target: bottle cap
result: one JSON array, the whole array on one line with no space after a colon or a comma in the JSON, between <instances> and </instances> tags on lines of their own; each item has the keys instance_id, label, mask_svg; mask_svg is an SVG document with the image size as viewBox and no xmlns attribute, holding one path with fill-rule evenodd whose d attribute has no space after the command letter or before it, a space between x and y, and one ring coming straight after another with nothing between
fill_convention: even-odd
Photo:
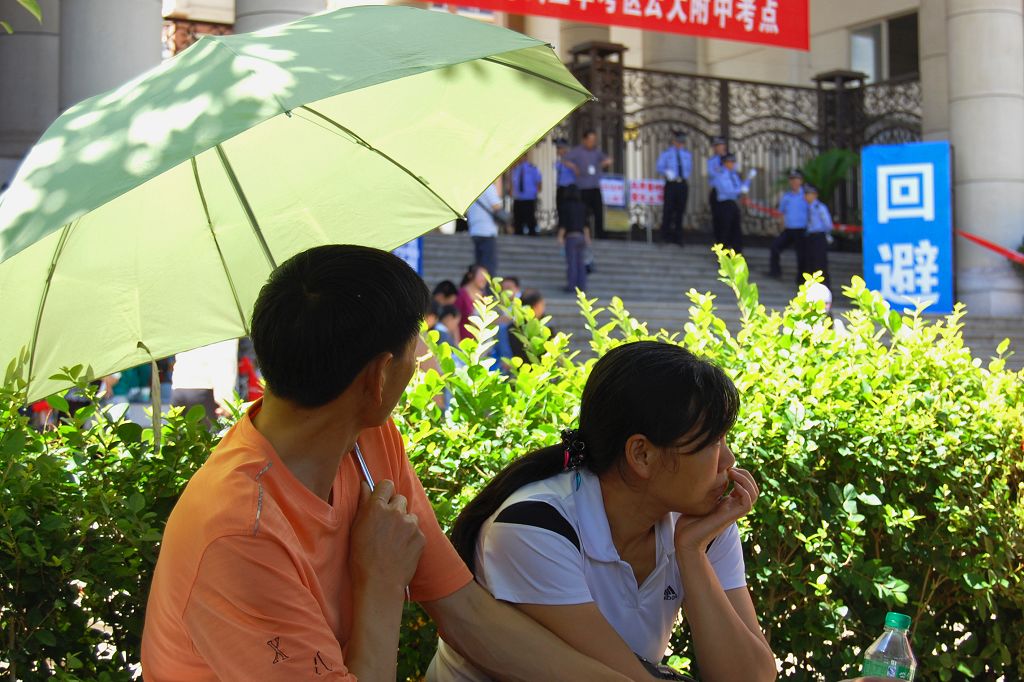
<instances>
[{"instance_id":1,"label":"bottle cap","mask_svg":"<svg viewBox=\"0 0 1024 682\"><path fill-rule=\"evenodd\" d=\"M911 624L911 618L907 615L896 612L887 612L885 619L885 627L890 628L895 628L903 630L908 630Z\"/></svg>"}]
</instances>

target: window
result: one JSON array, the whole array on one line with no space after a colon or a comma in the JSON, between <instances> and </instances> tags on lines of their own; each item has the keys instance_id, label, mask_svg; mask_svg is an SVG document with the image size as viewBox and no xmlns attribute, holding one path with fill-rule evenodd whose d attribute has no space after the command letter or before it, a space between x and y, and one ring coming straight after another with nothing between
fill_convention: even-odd
<instances>
[{"instance_id":1,"label":"window","mask_svg":"<svg viewBox=\"0 0 1024 682\"><path fill-rule=\"evenodd\" d=\"M872 82L914 75L919 72L918 50L918 30L917 13L912 13L851 31L850 38L851 70L864 72L868 75L867 82Z\"/></svg>"}]
</instances>

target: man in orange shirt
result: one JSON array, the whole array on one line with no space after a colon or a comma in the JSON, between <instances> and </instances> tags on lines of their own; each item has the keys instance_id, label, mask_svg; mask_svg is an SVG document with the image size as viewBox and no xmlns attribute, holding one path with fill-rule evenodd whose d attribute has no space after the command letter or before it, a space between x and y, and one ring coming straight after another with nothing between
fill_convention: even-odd
<instances>
[{"instance_id":1,"label":"man in orange shirt","mask_svg":"<svg viewBox=\"0 0 1024 682\"><path fill-rule=\"evenodd\" d=\"M579 654L516 610L496 601L477 585L440 529L422 487L412 469L390 415L414 371L416 340L430 296L421 279L396 256L370 248L334 245L315 248L295 256L273 272L254 305L251 335L267 386L266 393L231 430L186 487L167 524L149 598L142 649L143 673L147 680L394 680L403 603L406 591L426 609L450 643L480 667L503 679L621 679L615 673ZM371 493L367 477L378 483Z\"/></svg>"}]
</instances>

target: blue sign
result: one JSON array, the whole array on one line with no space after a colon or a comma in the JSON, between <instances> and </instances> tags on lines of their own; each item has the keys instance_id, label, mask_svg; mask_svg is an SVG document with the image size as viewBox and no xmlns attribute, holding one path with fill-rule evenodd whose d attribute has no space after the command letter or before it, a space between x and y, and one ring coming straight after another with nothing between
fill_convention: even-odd
<instances>
[{"instance_id":1,"label":"blue sign","mask_svg":"<svg viewBox=\"0 0 1024 682\"><path fill-rule=\"evenodd\" d=\"M927 303L929 312L949 313L953 307L953 249L950 147L947 141L865 147L862 152L863 224L863 256L864 278L868 288L879 292L896 310L912 309L919 303Z\"/></svg>"},{"instance_id":2,"label":"blue sign","mask_svg":"<svg viewBox=\"0 0 1024 682\"><path fill-rule=\"evenodd\" d=\"M423 273L423 251L422 247L423 241L422 236L398 247L391 252L403 260L422 277Z\"/></svg>"}]
</instances>

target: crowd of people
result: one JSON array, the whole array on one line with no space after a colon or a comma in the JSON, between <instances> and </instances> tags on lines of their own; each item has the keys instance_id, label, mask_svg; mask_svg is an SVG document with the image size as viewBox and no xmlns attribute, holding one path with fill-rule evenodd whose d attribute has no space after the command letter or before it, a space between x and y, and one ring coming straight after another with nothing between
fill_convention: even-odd
<instances>
[{"instance_id":1,"label":"crowd of people","mask_svg":"<svg viewBox=\"0 0 1024 682\"><path fill-rule=\"evenodd\" d=\"M605 171L612 165L612 158L599 147L595 130L585 130L574 147L564 138L555 139L557 156L553 170L556 184L555 209L556 238L566 258L566 292L587 291L587 275L593 268L593 257L588 253L593 239L605 239L605 212L600 186ZM512 166L509 176L512 214L504 212L499 183L492 184L467 211L468 228L474 244L474 262L493 273L498 271L498 235L504 230L515 234L536 236L540 231L537 211L544 173L524 155ZM790 190L783 192L778 207L781 231L771 248L769 277L781 278L780 252L791 247L797 252L796 282L802 284L803 274L821 271L829 283L827 251L832 227L831 217L814 187L804 184L801 170L789 171ZM743 250L742 208L757 170L741 175L736 154L729 151L726 137L714 137L711 141L712 153L705 162L713 240L740 254ZM670 144L658 156L655 168L664 185L660 238L663 243L683 246L683 228L694 166L685 130L672 130Z\"/></svg>"}]
</instances>

